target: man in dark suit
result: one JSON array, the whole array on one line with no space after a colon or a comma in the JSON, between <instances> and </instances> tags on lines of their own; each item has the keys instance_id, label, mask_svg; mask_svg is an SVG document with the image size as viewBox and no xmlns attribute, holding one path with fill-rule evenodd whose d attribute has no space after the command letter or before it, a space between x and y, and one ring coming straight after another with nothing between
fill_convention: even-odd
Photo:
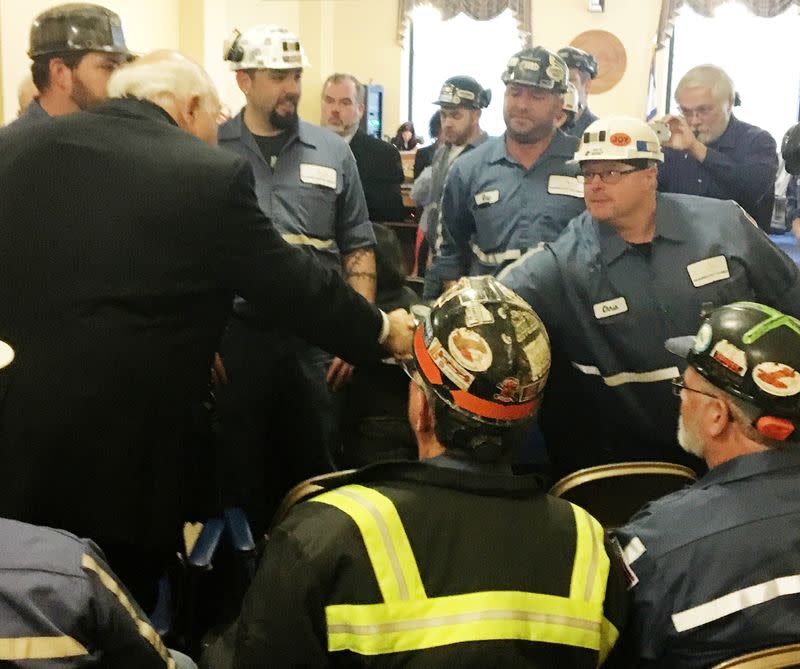
<instances>
[{"instance_id":1,"label":"man in dark suit","mask_svg":"<svg viewBox=\"0 0 800 669\"><path fill-rule=\"evenodd\" d=\"M364 112L364 87L353 75L336 73L329 76L323 86L321 102L321 124L348 141L356 161L360 178L366 199L370 221L402 221L406 216L400 189L404 176L399 152L393 145L367 134L358 128Z\"/></svg>"},{"instance_id":2,"label":"man in dark suit","mask_svg":"<svg viewBox=\"0 0 800 669\"><path fill-rule=\"evenodd\" d=\"M0 466L7 476L0 490L0 516L63 528L95 540L146 611L154 601L156 579L174 550L187 509L188 467L198 457L188 439L191 412L205 396L211 362L235 292L260 305L276 323L349 360L362 360L380 338L395 354L410 348L409 315L399 311L386 316L310 257L285 243L260 210L253 190L253 175L245 160L202 143L215 144L219 101L212 82L199 66L171 51L148 56L117 72L109 83L110 102L89 111L57 119L32 131L23 127L10 133L0 144L0 302L3 306L0 338L14 347L17 356L0 410Z\"/></svg>"}]
</instances>

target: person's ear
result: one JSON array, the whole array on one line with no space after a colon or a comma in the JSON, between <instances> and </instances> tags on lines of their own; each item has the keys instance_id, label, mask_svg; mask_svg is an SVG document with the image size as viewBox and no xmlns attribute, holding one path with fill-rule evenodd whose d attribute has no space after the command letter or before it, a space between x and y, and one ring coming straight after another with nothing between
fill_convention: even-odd
<instances>
[{"instance_id":1,"label":"person's ear","mask_svg":"<svg viewBox=\"0 0 800 669\"><path fill-rule=\"evenodd\" d=\"M237 84L241 91L247 97L252 87L253 82L252 78L249 73L245 70L236 70L236 80Z\"/></svg>"},{"instance_id":2,"label":"person's ear","mask_svg":"<svg viewBox=\"0 0 800 669\"><path fill-rule=\"evenodd\" d=\"M709 402L703 418L703 424L704 428L711 437L718 438L727 427L731 420L730 409L727 403L721 399L714 399Z\"/></svg>"}]
</instances>

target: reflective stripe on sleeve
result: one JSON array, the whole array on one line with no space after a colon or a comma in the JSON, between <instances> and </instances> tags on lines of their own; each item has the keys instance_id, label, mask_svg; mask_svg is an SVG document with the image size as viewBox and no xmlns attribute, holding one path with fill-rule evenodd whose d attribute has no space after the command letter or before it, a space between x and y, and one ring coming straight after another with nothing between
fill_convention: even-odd
<instances>
[{"instance_id":1,"label":"reflective stripe on sleeve","mask_svg":"<svg viewBox=\"0 0 800 669\"><path fill-rule=\"evenodd\" d=\"M677 632L682 633L715 621L750 607L767 602L782 596L792 595L800 593L800 573L775 579L741 589L705 603L672 615L672 620Z\"/></svg>"},{"instance_id":2,"label":"reflective stripe on sleeve","mask_svg":"<svg viewBox=\"0 0 800 669\"><path fill-rule=\"evenodd\" d=\"M623 559L627 565L631 565L646 552L646 548L641 540L640 540L638 536L632 538L622 551Z\"/></svg>"},{"instance_id":3,"label":"reflective stripe on sleeve","mask_svg":"<svg viewBox=\"0 0 800 669\"><path fill-rule=\"evenodd\" d=\"M475 242L470 242L471 249L475 256L483 263L489 265L502 265L504 262L517 260L531 252L541 250L545 247L543 242L533 249L528 250L512 249L506 251L495 253L484 253L480 247Z\"/></svg>"},{"instance_id":4,"label":"reflective stripe on sleeve","mask_svg":"<svg viewBox=\"0 0 800 669\"><path fill-rule=\"evenodd\" d=\"M349 515L357 525L364 541L384 601L389 602L414 598L425 598L426 596L414 555L401 521L394 505L388 498L376 491L360 485L349 485L315 497L311 501L332 505Z\"/></svg>"},{"instance_id":5,"label":"reflective stripe on sleeve","mask_svg":"<svg viewBox=\"0 0 800 669\"><path fill-rule=\"evenodd\" d=\"M427 599L366 605L334 605L326 607L329 651L349 650L364 655L371 655L423 649L470 641L514 639L570 645L599 651L605 643L613 644L617 637L607 642L602 641L602 604L551 595L510 591L488 591Z\"/></svg>"},{"instance_id":6,"label":"reflective stripe on sleeve","mask_svg":"<svg viewBox=\"0 0 800 669\"><path fill-rule=\"evenodd\" d=\"M630 383L650 383L670 380L680 375L680 373L677 367L664 368L645 372L622 372L609 376L602 376L600 370L595 366L581 364L573 361L571 364L578 370L587 375L600 376L607 386L613 387Z\"/></svg>"},{"instance_id":7,"label":"reflective stripe on sleeve","mask_svg":"<svg viewBox=\"0 0 800 669\"><path fill-rule=\"evenodd\" d=\"M121 587L117 580L112 576L89 554L84 554L82 558L82 567L95 573L104 587L113 594L132 619L139 633L146 641L150 643L169 669L175 669L175 661L170 655L157 632L148 621L140 617L137 610Z\"/></svg>"},{"instance_id":8,"label":"reflective stripe on sleeve","mask_svg":"<svg viewBox=\"0 0 800 669\"><path fill-rule=\"evenodd\" d=\"M89 654L86 648L71 636L46 636L42 637L24 637L0 638L0 661L13 661L55 659L84 656Z\"/></svg>"},{"instance_id":9,"label":"reflective stripe on sleeve","mask_svg":"<svg viewBox=\"0 0 800 669\"><path fill-rule=\"evenodd\" d=\"M307 245L319 250L336 249L336 242L333 240L327 240L315 238L302 234L294 234L286 233L281 235L284 240L290 244L295 245Z\"/></svg>"}]
</instances>

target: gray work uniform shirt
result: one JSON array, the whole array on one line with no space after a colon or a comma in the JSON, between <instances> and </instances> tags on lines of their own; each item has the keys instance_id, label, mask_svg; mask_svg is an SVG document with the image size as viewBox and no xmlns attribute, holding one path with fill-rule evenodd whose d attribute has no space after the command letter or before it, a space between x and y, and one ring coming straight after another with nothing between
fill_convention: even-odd
<instances>
[{"instance_id":1,"label":"gray work uniform shirt","mask_svg":"<svg viewBox=\"0 0 800 669\"><path fill-rule=\"evenodd\" d=\"M544 427L552 458L555 446L570 462L564 469L629 459L660 459L684 461L675 440L678 400L672 395L669 380L680 373L679 359L664 349L665 338L696 333L704 303L719 306L739 300L755 300L800 317L800 273L797 266L769 240L735 202L675 194L656 194L656 230L649 256L624 241L611 226L594 221L588 211L575 218L558 240L510 265L500 276L502 282L522 296L543 319L555 354L551 382L569 379L567 384L548 384L544 410L562 418ZM585 440L572 435L582 428L590 430Z\"/></svg>"},{"instance_id":2,"label":"gray work uniform shirt","mask_svg":"<svg viewBox=\"0 0 800 669\"><path fill-rule=\"evenodd\" d=\"M260 206L288 243L302 247L312 253L327 267L341 269L341 256L360 248L374 246L375 240L354 158L346 142L332 132L301 120L284 145L273 168L268 164L241 113L219 128L219 145L238 154L249 160L255 175L255 188Z\"/></svg>"},{"instance_id":3,"label":"gray work uniform shirt","mask_svg":"<svg viewBox=\"0 0 800 669\"><path fill-rule=\"evenodd\" d=\"M769 451L737 457L716 467L693 485L646 505L627 525L615 531L633 579L633 631L643 666L688 669L714 666L727 659L768 646L797 643L800 626L800 478L800 451L796 446L787 451Z\"/></svg>"},{"instance_id":4,"label":"gray work uniform shirt","mask_svg":"<svg viewBox=\"0 0 800 669\"><path fill-rule=\"evenodd\" d=\"M508 155L504 136L490 139L456 160L448 175L441 206L441 220L443 239L439 256L433 263L434 270L442 280L454 280L465 275L496 274L507 263L519 258L526 250L543 242L555 240L570 220L584 209L583 190L577 180L578 166L567 162L572 159L579 140L557 131L546 150L528 170Z\"/></svg>"}]
</instances>

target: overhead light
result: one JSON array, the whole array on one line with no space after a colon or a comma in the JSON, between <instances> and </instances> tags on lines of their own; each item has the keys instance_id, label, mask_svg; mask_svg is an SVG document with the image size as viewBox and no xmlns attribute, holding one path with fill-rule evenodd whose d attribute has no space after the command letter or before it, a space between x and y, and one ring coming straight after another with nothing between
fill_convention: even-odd
<instances>
[{"instance_id":1,"label":"overhead light","mask_svg":"<svg viewBox=\"0 0 800 669\"><path fill-rule=\"evenodd\" d=\"M588 10L591 12L595 12L600 13L604 12L605 6L605 0L588 0Z\"/></svg>"}]
</instances>

